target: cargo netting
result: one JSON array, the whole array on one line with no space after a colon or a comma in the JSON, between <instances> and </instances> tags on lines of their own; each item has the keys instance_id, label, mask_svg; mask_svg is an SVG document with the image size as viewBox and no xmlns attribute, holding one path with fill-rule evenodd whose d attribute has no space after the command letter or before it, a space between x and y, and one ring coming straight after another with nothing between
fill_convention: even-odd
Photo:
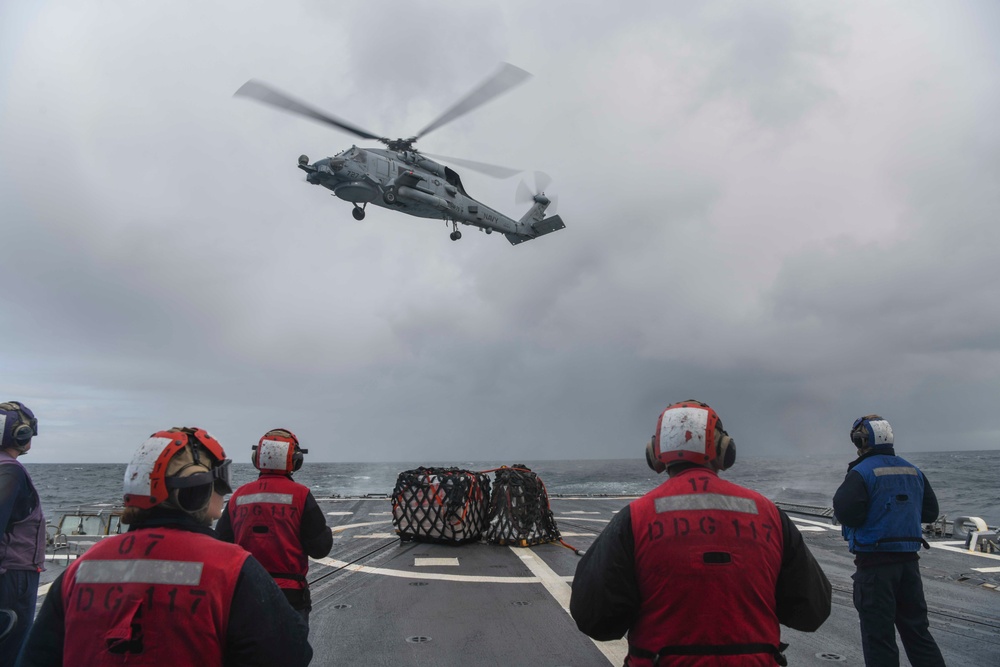
<instances>
[{"instance_id":1,"label":"cargo netting","mask_svg":"<svg viewBox=\"0 0 1000 667\"><path fill-rule=\"evenodd\" d=\"M489 506L489 525L484 539L491 544L525 547L562 540L550 507L547 492L543 483L536 473L521 464L510 468L504 467L496 469L494 487Z\"/></svg>"},{"instance_id":2,"label":"cargo netting","mask_svg":"<svg viewBox=\"0 0 1000 667\"><path fill-rule=\"evenodd\" d=\"M487 474L456 468L419 468L399 473L392 497L393 525L402 542L413 541L458 544L479 540L487 526L490 494L490 481Z\"/></svg>"}]
</instances>

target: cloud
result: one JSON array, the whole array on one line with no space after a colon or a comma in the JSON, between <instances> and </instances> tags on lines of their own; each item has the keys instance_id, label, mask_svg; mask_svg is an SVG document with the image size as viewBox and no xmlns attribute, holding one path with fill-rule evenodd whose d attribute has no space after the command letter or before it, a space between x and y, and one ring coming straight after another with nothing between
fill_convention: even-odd
<instances>
[{"instance_id":1,"label":"cloud","mask_svg":"<svg viewBox=\"0 0 1000 667\"><path fill-rule=\"evenodd\" d=\"M104 12L60 2L0 10L0 333L3 390L36 409L45 435L31 455L38 461L123 461L151 431L184 422L205 426L236 452L278 424L294 429L320 460L422 460L639 456L660 409L693 396L716 406L745 456L827 452L846 446L845 430L858 414L880 410L917 450L996 448L997 316L990 304L1000 278L993 263L1000 176L995 6L979 2L943 11L931 3L669 5L639 2L627 13L598 2L451 6L425 0L394 8L295 3L244 11L240 5L149 4ZM375 133L408 137L491 73L504 60L535 74L508 94L421 139L427 151L547 172L568 229L520 246L470 230L454 244L445 225L370 206L364 223L350 218L350 205L303 181L295 159L331 155L363 140L231 95L248 78L258 78ZM518 178L496 181L458 168L470 194L516 218L524 208L513 201Z\"/></svg>"}]
</instances>

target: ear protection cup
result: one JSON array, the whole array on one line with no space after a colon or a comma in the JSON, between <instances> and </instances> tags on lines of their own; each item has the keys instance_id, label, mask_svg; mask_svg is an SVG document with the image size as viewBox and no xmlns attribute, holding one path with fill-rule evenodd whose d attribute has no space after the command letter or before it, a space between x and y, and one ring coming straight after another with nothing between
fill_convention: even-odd
<instances>
[{"instance_id":1,"label":"ear protection cup","mask_svg":"<svg viewBox=\"0 0 1000 667\"><path fill-rule=\"evenodd\" d=\"M654 446L655 436L649 440L646 446L646 462L651 469L658 474L661 474L666 469L666 465L656 456Z\"/></svg>"},{"instance_id":2,"label":"ear protection cup","mask_svg":"<svg viewBox=\"0 0 1000 667\"><path fill-rule=\"evenodd\" d=\"M173 501L183 510L190 513L199 511L207 507L211 499L213 491L213 485L198 485L200 486L174 489L171 492Z\"/></svg>"},{"instance_id":3,"label":"ear protection cup","mask_svg":"<svg viewBox=\"0 0 1000 667\"><path fill-rule=\"evenodd\" d=\"M726 470L732 467L736 460L736 448L734 440L723 430L717 430L716 433L717 464L720 470Z\"/></svg>"},{"instance_id":4,"label":"ear protection cup","mask_svg":"<svg viewBox=\"0 0 1000 667\"><path fill-rule=\"evenodd\" d=\"M304 461L304 457L302 452L296 444L295 452L293 454L293 472L299 470L302 466Z\"/></svg>"},{"instance_id":5,"label":"ear protection cup","mask_svg":"<svg viewBox=\"0 0 1000 667\"><path fill-rule=\"evenodd\" d=\"M21 422L10 431L10 435L14 441L14 446L19 448L25 446L37 432L37 419L25 412L25 408L19 401L11 401L0 404L0 409L10 412L16 411Z\"/></svg>"},{"instance_id":6,"label":"ear protection cup","mask_svg":"<svg viewBox=\"0 0 1000 667\"><path fill-rule=\"evenodd\" d=\"M852 442L856 448L861 449L867 446L867 435L863 428L857 428L852 431L850 436Z\"/></svg>"}]
</instances>

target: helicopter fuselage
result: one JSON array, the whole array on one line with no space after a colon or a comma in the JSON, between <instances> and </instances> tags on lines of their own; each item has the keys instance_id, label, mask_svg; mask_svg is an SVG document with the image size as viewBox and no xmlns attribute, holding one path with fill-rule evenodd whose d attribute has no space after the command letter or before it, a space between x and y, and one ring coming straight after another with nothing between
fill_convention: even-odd
<instances>
[{"instance_id":1,"label":"helicopter fuselage","mask_svg":"<svg viewBox=\"0 0 1000 667\"><path fill-rule=\"evenodd\" d=\"M306 156L300 158L298 167L307 173L306 181L330 189L336 197L355 204L355 218L363 218L363 206L369 203L418 217L443 220L477 227L489 233L495 230L507 234L534 236L528 224L513 219L485 205L468 195L457 172L414 151L396 151L353 146L334 157L321 159L310 165Z\"/></svg>"}]
</instances>

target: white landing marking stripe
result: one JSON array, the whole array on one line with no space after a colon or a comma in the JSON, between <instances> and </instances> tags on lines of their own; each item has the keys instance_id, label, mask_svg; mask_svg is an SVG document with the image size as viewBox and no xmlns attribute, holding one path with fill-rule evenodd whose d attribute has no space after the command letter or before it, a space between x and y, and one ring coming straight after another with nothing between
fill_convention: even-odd
<instances>
[{"instance_id":1,"label":"white landing marking stripe","mask_svg":"<svg viewBox=\"0 0 1000 667\"><path fill-rule=\"evenodd\" d=\"M388 516L392 515L392 511L387 511L385 512L371 512L370 515L373 516Z\"/></svg>"},{"instance_id":2,"label":"white landing marking stripe","mask_svg":"<svg viewBox=\"0 0 1000 667\"><path fill-rule=\"evenodd\" d=\"M332 511L325 514L332 516L346 516L355 514L351 511Z\"/></svg>"},{"instance_id":3,"label":"white landing marking stripe","mask_svg":"<svg viewBox=\"0 0 1000 667\"><path fill-rule=\"evenodd\" d=\"M975 571L982 573L1000 573L1000 567L989 567L985 568L971 568Z\"/></svg>"},{"instance_id":4,"label":"white landing marking stripe","mask_svg":"<svg viewBox=\"0 0 1000 667\"><path fill-rule=\"evenodd\" d=\"M609 520L602 519L598 519L586 518L575 516L556 516L553 518L560 519L564 519L578 521L584 521L604 523L609 523Z\"/></svg>"},{"instance_id":5,"label":"white landing marking stripe","mask_svg":"<svg viewBox=\"0 0 1000 667\"><path fill-rule=\"evenodd\" d=\"M353 535L354 539L385 539L396 538L399 536L393 533L392 533L366 533L368 534L357 535Z\"/></svg>"},{"instance_id":6,"label":"white landing marking stripe","mask_svg":"<svg viewBox=\"0 0 1000 667\"><path fill-rule=\"evenodd\" d=\"M825 532L823 528L816 526L796 526L800 532Z\"/></svg>"},{"instance_id":7,"label":"white landing marking stripe","mask_svg":"<svg viewBox=\"0 0 1000 667\"><path fill-rule=\"evenodd\" d=\"M328 557L320 559L312 559L317 563L350 571L413 579L449 581L473 583L491 583L536 584L541 582L538 578L533 576L484 576L447 574L409 571L372 567L349 563Z\"/></svg>"},{"instance_id":8,"label":"white landing marking stripe","mask_svg":"<svg viewBox=\"0 0 1000 667\"><path fill-rule=\"evenodd\" d=\"M567 511L563 513L565 514L578 515L582 514L595 515L602 513L598 511L590 511L574 510L572 511Z\"/></svg>"},{"instance_id":9,"label":"white landing marking stripe","mask_svg":"<svg viewBox=\"0 0 1000 667\"><path fill-rule=\"evenodd\" d=\"M964 542L959 541L957 542L929 542L931 547L947 551L985 558L989 559L1000 560L1000 555L989 554L975 551L970 551L964 547ZM949 545L962 545L961 547Z\"/></svg>"},{"instance_id":10,"label":"white landing marking stripe","mask_svg":"<svg viewBox=\"0 0 1000 667\"><path fill-rule=\"evenodd\" d=\"M392 521L380 520L381 521L366 522L333 526L331 528L332 532L335 533L343 531L350 528L364 527L368 526L377 525L388 523Z\"/></svg>"},{"instance_id":11,"label":"white landing marking stripe","mask_svg":"<svg viewBox=\"0 0 1000 667\"><path fill-rule=\"evenodd\" d=\"M51 582L39 586L37 594L38 596L42 596L46 594L51 587L52 583Z\"/></svg>"},{"instance_id":12,"label":"white landing marking stripe","mask_svg":"<svg viewBox=\"0 0 1000 667\"><path fill-rule=\"evenodd\" d=\"M831 524L802 518L789 515L789 517L793 522L798 523L807 524L820 527L824 529L840 532L841 528L838 526L834 526Z\"/></svg>"},{"instance_id":13,"label":"white landing marking stripe","mask_svg":"<svg viewBox=\"0 0 1000 667\"><path fill-rule=\"evenodd\" d=\"M447 558L414 557L414 567L437 566L442 566L459 567L459 561L458 557L448 558Z\"/></svg>"},{"instance_id":14,"label":"white landing marking stripe","mask_svg":"<svg viewBox=\"0 0 1000 667\"><path fill-rule=\"evenodd\" d=\"M559 531L563 537L580 537L582 536L593 537L597 535L594 533L585 533L569 532L565 532Z\"/></svg>"},{"instance_id":15,"label":"white landing marking stripe","mask_svg":"<svg viewBox=\"0 0 1000 667\"><path fill-rule=\"evenodd\" d=\"M529 548L514 547L509 547L538 579L557 602L568 614L571 592L571 586L564 579L558 575L539 557ZM591 640L612 665L623 665L628 652L627 642L623 639L607 642L599 642L595 640Z\"/></svg>"}]
</instances>

